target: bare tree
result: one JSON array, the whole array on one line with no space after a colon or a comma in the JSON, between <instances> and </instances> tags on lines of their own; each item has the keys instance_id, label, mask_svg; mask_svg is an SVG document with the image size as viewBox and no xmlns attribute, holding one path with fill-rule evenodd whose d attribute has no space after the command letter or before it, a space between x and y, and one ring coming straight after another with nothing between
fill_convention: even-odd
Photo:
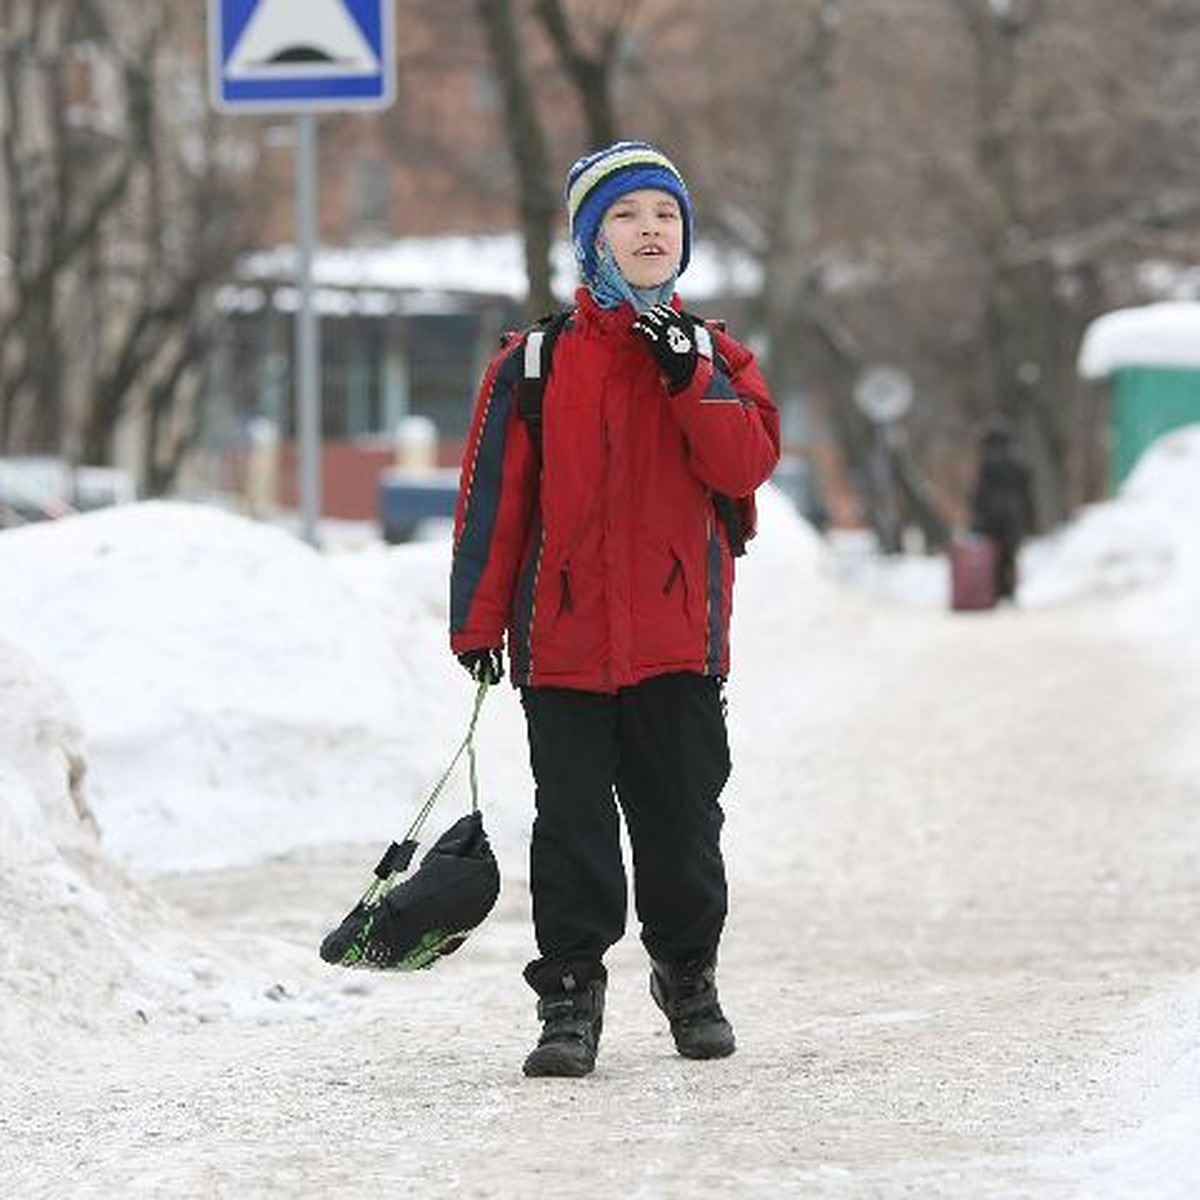
<instances>
[{"instance_id":1,"label":"bare tree","mask_svg":"<svg viewBox=\"0 0 1200 1200\"><path fill-rule=\"evenodd\" d=\"M61 315L72 299L67 281L109 217L127 195L134 169L135 147L144 135L139 107L130 105L131 138L101 162L88 162L69 123L71 112L66 54L72 31L64 5L4 0L0 10L3 62L3 173L0 177L0 196L3 200L3 273L0 277L0 447L55 452L64 433L64 341Z\"/></svg>"},{"instance_id":2,"label":"bare tree","mask_svg":"<svg viewBox=\"0 0 1200 1200\"><path fill-rule=\"evenodd\" d=\"M823 0L809 18L797 58L789 63L776 93L777 119L769 125L776 176L766 198L763 253L762 322L768 339L768 377L778 397L790 394L797 364L791 351L797 319L804 307L805 293L811 280L820 226L819 204L826 160L832 56L837 34L841 0Z\"/></svg>"},{"instance_id":3,"label":"bare tree","mask_svg":"<svg viewBox=\"0 0 1200 1200\"><path fill-rule=\"evenodd\" d=\"M1161 90L1152 86L1137 95L1137 107L1112 120L1127 76L1151 79L1161 67L1149 14L1106 3L1049 5L1039 0L953 0L972 45L975 82L973 216L981 305L978 343L984 367L975 417L991 412L1003 415L1018 429L1033 459L1040 511L1051 524L1066 516L1077 493L1078 437L1094 431L1080 413L1073 364L1084 326L1129 285L1130 250L1141 254L1167 229L1196 223L1200 190L1181 179L1172 160L1186 147L1154 130L1167 115ZM1150 169L1131 173L1119 160L1126 153ZM1160 5L1160 17L1177 5Z\"/></svg>"},{"instance_id":4,"label":"bare tree","mask_svg":"<svg viewBox=\"0 0 1200 1200\"><path fill-rule=\"evenodd\" d=\"M4 77L0 113L3 144L0 180L4 274L0 274L0 450L53 453L74 462L109 463L122 426L134 435L145 487L156 492L168 484L195 426L195 381L205 359L214 313L213 294L253 232L237 215L252 147L232 142L204 101L202 63L203 28L197 15L168 7L149 10L124 0L0 0Z\"/></svg>"},{"instance_id":5,"label":"bare tree","mask_svg":"<svg viewBox=\"0 0 1200 1200\"><path fill-rule=\"evenodd\" d=\"M144 28L138 44L140 62L146 64L139 92L145 111L146 135L136 173L137 195L120 224L106 230L98 248L106 265L101 287L122 293L125 300L100 316L107 349L91 379L81 423L81 461L109 462L114 434L126 417L137 417L140 469L145 489L156 495L169 485L199 426L198 383L216 327L215 288L232 274L236 258L244 249L247 229L235 216L247 198L246 190L225 159L231 147L222 120L193 95L184 113L171 104L171 89L164 70L173 29L165 22Z\"/></svg>"},{"instance_id":6,"label":"bare tree","mask_svg":"<svg viewBox=\"0 0 1200 1200\"><path fill-rule=\"evenodd\" d=\"M557 208L556 197L549 184L545 137L530 83L526 61L515 18L513 0L476 0L477 14L487 36L493 67L500 84L504 100L506 138L516 172L518 201L529 287L527 304L532 313L547 312L553 305L550 254Z\"/></svg>"}]
</instances>

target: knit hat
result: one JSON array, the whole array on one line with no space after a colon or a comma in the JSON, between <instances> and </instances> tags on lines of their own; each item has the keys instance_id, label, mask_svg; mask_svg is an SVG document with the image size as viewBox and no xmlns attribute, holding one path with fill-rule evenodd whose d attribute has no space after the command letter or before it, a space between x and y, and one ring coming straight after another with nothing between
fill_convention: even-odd
<instances>
[{"instance_id":1,"label":"knit hat","mask_svg":"<svg viewBox=\"0 0 1200 1200\"><path fill-rule=\"evenodd\" d=\"M582 277L586 283L594 278L597 266L595 244L600 224L608 208L623 195L641 189L657 189L667 192L678 201L683 219L682 250L679 273L685 269L689 261L692 236L692 208L684 180L669 158L649 142L626 140L580 158L572 167L567 178L566 199L571 237Z\"/></svg>"}]
</instances>

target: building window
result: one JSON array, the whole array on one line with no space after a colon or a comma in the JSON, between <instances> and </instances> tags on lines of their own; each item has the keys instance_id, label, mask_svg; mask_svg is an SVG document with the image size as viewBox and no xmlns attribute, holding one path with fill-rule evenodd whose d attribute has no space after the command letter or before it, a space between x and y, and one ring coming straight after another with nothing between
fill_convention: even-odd
<instances>
[{"instance_id":1,"label":"building window","mask_svg":"<svg viewBox=\"0 0 1200 1200\"><path fill-rule=\"evenodd\" d=\"M471 311L457 314L413 315L408 320L409 365L411 385L411 408L414 413L430 417L436 424L442 437L462 437L467 431L476 385L475 347L479 329L479 316Z\"/></svg>"}]
</instances>

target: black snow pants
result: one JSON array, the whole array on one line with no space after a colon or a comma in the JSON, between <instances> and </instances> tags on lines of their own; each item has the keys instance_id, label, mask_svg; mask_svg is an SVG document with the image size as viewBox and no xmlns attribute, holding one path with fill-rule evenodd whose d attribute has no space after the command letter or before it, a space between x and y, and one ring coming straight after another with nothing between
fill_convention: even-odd
<instances>
[{"instance_id":1,"label":"black snow pants","mask_svg":"<svg viewBox=\"0 0 1200 1200\"><path fill-rule=\"evenodd\" d=\"M714 958L727 911L727 885L719 838L724 818L718 799L731 770L720 680L696 674L680 673L654 677L612 695L557 688L527 688L522 691L536 793L536 811L531 843L530 874L535 935L541 959L527 968L527 977L596 964L625 931L628 890L620 837L620 817L623 813L632 853L634 900L644 946L654 960L675 962Z\"/></svg>"}]
</instances>

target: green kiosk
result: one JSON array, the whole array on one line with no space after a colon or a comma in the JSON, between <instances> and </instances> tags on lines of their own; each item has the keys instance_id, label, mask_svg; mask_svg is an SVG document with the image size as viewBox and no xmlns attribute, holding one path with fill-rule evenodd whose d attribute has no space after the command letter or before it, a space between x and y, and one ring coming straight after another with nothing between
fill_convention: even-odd
<instances>
[{"instance_id":1,"label":"green kiosk","mask_svg":"<svg viewBox=\"0 0 1200 1200\"><path fill-rule=\"evenodd\" d=\"M1161 302L1113 311L1094 320L1084 333L1078 361L1079 375L1090 380L1109 379L1111 397L1109 486L1115 493L1146 449L1159 436L1185 425L1200 423L1200 302Z\"/></svg>"}]
</instances>

